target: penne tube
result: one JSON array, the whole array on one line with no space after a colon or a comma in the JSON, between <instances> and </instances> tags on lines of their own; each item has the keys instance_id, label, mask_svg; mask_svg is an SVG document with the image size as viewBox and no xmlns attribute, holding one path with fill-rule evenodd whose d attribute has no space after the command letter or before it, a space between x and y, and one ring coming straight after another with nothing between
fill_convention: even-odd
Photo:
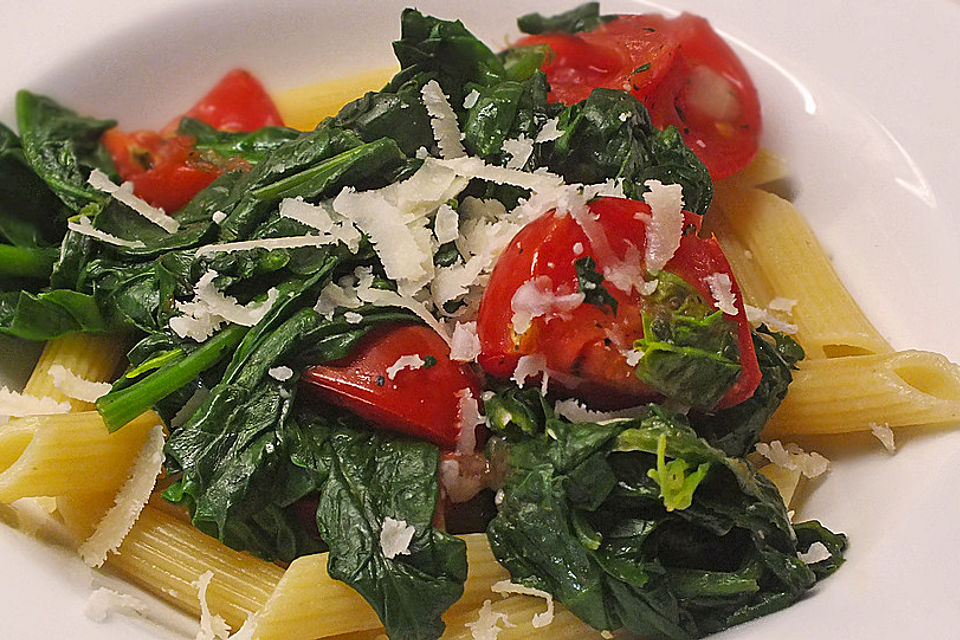
<instances>
[{"instance_id":1,"label":"penne tube","mask_svg":"<svg viewBox=\"0 0 960 640\"><path fill-rule=\"evenodd\" d=\"M147 412L113 434L109 433L98 413L91 411L75 413L28 417L12 420L0 431L0 502L8 503L23 497L101 494L116 489L126 478L130 465L143 445L151 428L162 423L154 412Z\"/></svg>"},{"instance_id":2,"label":"penne tube","mask_svg":"<svg viewBox=\"0 0 960 640\"><path fill-rule=\"evenodd\" d=\"M578 640L599 639L603 637L601 632L583 622L560 604L556 605L552 621L543 626L537 627L533 626L533 619L535 615L544 613L547 607L546 601L540 598L520 595L513 595L503 598L495 593L488 598L493 615L506 616L497 624L501 629L496 636L497 640L534 640L548 637L552 640ZM444 640L472 640L477 637L469 624L475 624L482 620L480 611L475 610L468 612L461 612L457 615L448 617L448 628L443 637Z\"/></svg>"},{"instance_id":3,"label":"penne tube","mask_svg":"<svg viewBox=\"0 0 960 640\"><path fill-rule=\"evenodd\" d=\"M730 262L748 304L765 308L775 296L797 302L792 311L792 322L797 325L796 338L804 348L809 359L892 352L892 348L866 317L843 285L809 226L789 202L773 194L756 189L718 188L716 202L722 215L709 222L708 231L715 233Z\"/></svg>"},{"instance_id":4,"label":"penne tube","mask_svg":"<svg viewBox=\"0 0 960 640\"><path fill-rule=\"evenodd\" d=\"M288 126L305 131L314 129L320 121L329 116L335 115L344 105L368 92L381 89L392 77L399 70L395 67L388 67L349 75L346 77L287 90L277 93L272 96L284 122Z\"/></svg>"},{"instance_id":5,"label":"penne tube","mask_svg":"<svg viewBox=\"0 0 960 640\"><path fill-rule=\"evenodd\" d=\"M112 382L119 363L125 354L125 345L123 339L117 336L102 336L86 334L71 334L47 342L37 363L24 388L24 393L38 397L49 397L59 402L68 402L71 406L72 411L93 411L94 404L66 396L55 384L50 372L52 366L59 365L83 379L93 382Z\"/></svg>"},{"instance_id":6,"label":"penne tube","mask_svg":"<svg viewBox=\"0 0 960 640\"><path fill-rule=\"evenodd\" d=\"M764 148L760 148L751 163L740 171L719 181L717 185L725 189L734 188L747 188L767 184L788 177L788 164L783 158Z\"/></svg>"},{"instance_id":7,"label":"penne tube","mask_svg":"<svg viewBox=\"0 0 960 640\"><path fill-rule=\"evenodd\" d=\"M195 584L204 573L210 570L213 574L206 596L212 613L222 616L235 631L251 615L265 604L285 573L281 567L229 548L176 517L147 505L117 552L108 556L107 565L131 580L178 607L197 615L201 612Z\"/></svg>"},{"instance_id":8,"label":"penne tube","mask_svg":"<svg viewBox=\"0 0 960 640\"><path fill-rule=\"evenodd\" d=\"M257 616L255 635L261 640L308 640L361 632L371 632L381 628L381 623L372 608L356 591L344 584L329 577L326 570L327 554L316 554L295 559L266 604ZM496 582L509 579L509 575L495 559L484 534L470 534L463 537L467 544L468 575L463 597L446 612L445 619L474 615L481 603L492 595L491 587Z\"/></svg>"},{"instance_id":9,"label":"penne tube","mask_svg":"<svg viewBox=\"0 0 960 640\"><path fill-rule=\"evenodd\" d=\"M923 426L949 424L960 421L960 368L940 354L917 351L903 351L894 353L803 361L795 373L786 398L763 432L764 439L774 439L789 434L825 434L870 430L873 424L895 427L911 425Z\"/></svg>"}]
</instances>

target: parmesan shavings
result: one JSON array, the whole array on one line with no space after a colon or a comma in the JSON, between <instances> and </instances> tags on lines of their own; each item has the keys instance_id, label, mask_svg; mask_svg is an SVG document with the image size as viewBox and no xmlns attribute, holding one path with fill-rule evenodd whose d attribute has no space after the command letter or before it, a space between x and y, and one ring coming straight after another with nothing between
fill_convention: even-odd
<instances>
[{"instance_id":1,"label":"parmesan shavings","mask_svg":"<svg viewBox=\"0 0 960 640\"><path fill-rule=\"evenodd\" d=\"M560 138L563 134L558 127L559 122L557 118L550 118L543 125L535 138L535 142L542 143L554 140Z\"/></svg>"},{"instance_id":2,"label":"parmesan shavings","mask_svg":"<svg viewBox=\"0 0 960 640\"><path fill-rule=\"evenodd\" d=\"M125 240L94 228L90 219L86 216L80 216L77 222L68 219L67 225L68 229L77 233L83 235L97 239L105 243L128 248L145 248L144 243L138 240L132 241Z\"/></svg>"},{"instance_id":3,"label":"parmesan shavings","mask_svg":"<svg viewBox=\"0 0 960 640\"><path fill-rule=\"evenodd\" d=\"M812 543L807 551L802 553L798 552L798 558L806 564L810 565L830 558L831 554L825 545L821 541L816 541Z\"/></svg>"},{"instance_id":4,"label":"parmesan shavings","mask_svg":"<svg viewBox=\"0 0 960 640\"><path fill-rule=\"evenodd\" d=\"M268 369L268 375L274 379L281 382L289 380L294 374L293 370L287 366L279 366Z\"/></svg>"},{"instance_id":5,"label":"parmesan shavings","mask_svg":"<svg viewBox=\"0 0 960 640\"><path fill-rule=\"evenodd\" d=\"M522 169L526 164L533 152L533 140L529 139L525 135L521 134L517 139L509 139L504 141L502 147L504 152L511 156L505 166L509 169Z\"/></svg>"},{"instance_id":6,"label":"parmesan shavings","mask_svg":"<svg viewBox=\"0 0 960 640\"><path fill-rule=\"evenodd\" d=\"M664 185L659 180L648 180L643 184L650 190L643 194L643 201L651 207L651 215L646 224L645 264L648 272L655 273L663 269L679 247L683 225L683 204L682 187L676 184Z\"/></svg>"},{"instance_id":7,"label":"parmesan shavings","mask_svg":"<svg viewBox=\"0 0 960 640\"><path fill-rule=\"evenodd\" d=\"M74 372L59 364L50 366L49 372L55 387L65 395L71 398L92 403L110 391L112 387L109 383L89 381L79 376Z\"/></svg>"},{"instance_id":8,"label":"parmesan shavings","mask_svg":"<svg viewBox=\"0 0 960 640\"><path fill-rule=\"evenodd\" d=\"M532 173L487 164L482 159L474 157L460 157L451 159L435 160L434 162L455 172L459 175L470 178L477 178L496 183L511 185L531 190L544 192L558 189L563 186L563 181L560 176L545 171Z\"/></svg>"},{"instance_id":9,"label":"parmesan shavings","mask_svg":"<svg viewBox=\"0 0 960 640\"><path fill-rule=\"evenodd\" d=\"M456 211L447 204L442 204L437 211L434 223L434 233L437 240L440 244L445 244L457 240L459 236L459 217Z\"/></svg>"},{"instance_id":10,"label":"parmesan shavings","mask_svg":"<svg viewBox=\"0 0 960 640\"><path fill-rule=\"evenodd\" d=\"M829 469L829 460L820 454L815 452L806 453L796 443L789 443L785 446L777 439L768 444L761 442L756 445L756 451L776 465L792 470L799 470L805 477L812 478L817 477Z\"/></svg>"},{"instance_id":11,"label":"parmesan shavings","mask_svg":"<svg viewBox=\"0 0 960 640\"><path fill-rule=\"evenodd\" d=\"M869 424L872 433L883 445L887 451L893 453L896 449L894 434L888 423L880 424L871 421Z\"/></svg>"},{"instance_id":12,"label":"parmesan shavings","mask_svg":"<svg viewBox=\"0 0 960 640\"><path fill-rule=\"evenodd\" d=\"M321 247L335 242L331 236L309 235L259 239L228 243L212 244L204 245L198 248L195 254L198 257L205 255L262 249L267 250L288 249L304 247Z\"/></svg>"},{"instance_id":13,"label":"parmesan shavings","mask_svg":"<svg viewBox=\"0 0 960 640\"><path fill-rule=\"evenodd\" d=\"M198 596L201 610L200 627L194 640L226 640L229 636L229 627L223 617L218 614L212 614L207 599L207 590L213 578L213 571L205 571L193 584L198 590Z\"/></svg>"},{"instance_id":14,"label":"parmesan shavings","mask_svg":"<svg viewBox=\"0 0 960 640\"><path fill-rule=\"evenodd\" d=\"M134 194L134 186L132 182L125 182L119 186L112 182L108 176L98 169L93 169L88 178L88 183L95 188L109 194L118 201L126 205L152 223L158 226L168 233L174 233L179 227L179 223L173 218L167 215L163 209L152 206Z\"/></svg>"},{"instance_id":15,"label":"parmesan shavings","mask_svg":"<svg viewBox=\"0 0 960 640\"><path fill-rule=\"evenodd\" d=\"M0 423L5 422L4 418L15 417L22 417L30 415L40 415L66 413L72 409L68 402L59 402L47 396L40 397L9 390L6 386L0 386Z\"/></svg>"},{"instance_id":16,"label":"parmesan shavings","mask_svg":"<svg viewBox=\"0 0 960 640\"><path fill-rule=\"evenodd\" d=\"M491 590L504 596L511 593L537 597L545 599L547 604L546 612L535 614L532 618L531 624L535 628L541 628L550 624L554 618L554 602L552 594L545 591L513 583L508 580L503 580L492 585Z\"/></svg>"},{"instance_id":17,"label":"parmesan shavings","mask_svg":"<svg viewBox=\"0 0 960 640\"><path fill-rule=\"evenodd\" d=\"M477 332L477 323L474 321L462 323L457 322L454 328L451 339L451 348L449 356L451 360L463 362L468 362L475 361L479 355L481 350L480 342Z\"/></svg>"},{"instance_id":18,"label":"parmesan shavings","mask_svg":"<svg viewBox=\"0 0 960 640\"><path fill-rule=\"evenodd\" d=\"M772 299L771 299L767 306L769 310L782 312L788 314L792 313L793 307L797 305L797 300L783 297L777 297Z\"/></svg>"},{"instance_id":19,"label":"parmesan shavings","mask_svg":"<svg viewBox=\"0 0 960 640\"><path fill-rule=\"evenodd\" d=\"M738 312L736 305L736 296L732 290L732 280L728 274L718 272L705 277L704 280L709 287L712 295L716 302L716 307L725 314L735 316Z\"/></svg>"},{"instance_id":20,"label":"parmesan shavings","mask_svg":"<svg viewBox=\"0 0 960 640\"><path fill-rule=\"evenodd\" d=\"M549 382L549 377L546 368L546 357L542 354L530 354L519 357L511 379L522 389L525 385L527 379L538 375L542 375L541 382L541 391L545 394L547 390Z\"/></svg>"},{"instance_id":21,"label":"parmesan shavings","mask_svg":"<svg viewBox=\"0 0 960 640\"><path fill-rule=\"evenodd\" d=\"M211 215L211 219L215 224L219 225L223 223L227 219L227 215L223 212L218 210Z\"/></svg>"},{"instance_id":22,"label":"parmesan shavings","mask_svg":"<svg viewBox=\"0 0 960 640\"><path fill-rule=\"evenodd\" d=\"M442 157L447 158L455 158L464 157L466 154L461 141L462 136L456 116L440 86L434 79L424 85L421 90L422 101L430 118L431 127Z\"/></svg>"},{"instance_id":23,"label":"parmesan shavings","mask_svg":"<svg viewBox=\"0 0 960 640\"><path fill-rule=\"evenodd\" d=\"M358 324L363 321L364 317L362 314L355 312L349 311L344 313L344 319L350 324Z\"/></svg>"},{"instance_id":24,"label":"parmesan shavings","mask_svg":"<svg viewBox=\"0 0 960 640\"><path fill-rule=\"evenodd\" d=\"M598 423L617 420L631 419L646 416L649 410L647 405L638 406L609 412L597 411L588 409L575 397L556 401L554 408L555 413L573 423Z\"/></svg>"},{"instance_id":25,"label":"parmesan shavings","mask_svg":"<svg viewBox=\"0 0 960 640\"><path fill-rule=\"evenodd\" d=\"M465 97L463 102L463 106L465 109L469 109L473 107L477 102L480 96L479 92L475 89L472 89Z\"/></svg>"},{"instance_id":26,"label":"parmesan shavings","mask_svg":"<svg viewBox=\"0 0 960 640\"><path fill-rule=\"evenodd\" d=\"M642 358L643 358L644 352L635 348L633 349L626 349L620 352L624 357L626 364L631 367L636 367Z\"/></svg>"},{"instance_id":27,"label":"parmesan shavings","mask_svg":"<svg viewBox=\"0 0 960 640\"><path fill-rule=\"evenodd\" d=\"M497 640L500 631L506 628L516 626L509 622L508 616L505 613L493 611L491 600L485 600L478 613L478 620L466 623L465 626L471 630L473 640ZM499 626L501 620L503 623L503 627Z\"/></svg>"},{"instance_id":28,"label":"parmesan shavings","mask_svg":"<svg viewBox=\"0 0 960 640\"><path fill-rule=\"evenodd\" d=\"M549 276L541 275L526 281L518 288L511 299L512 323L514 332L519 335L523 335L530 327L533 319L542 316L547 321L555 317L571 312L582 304L586 298L582 292L561 294L554 291L552 280Z\"/></svg>"},{"instance_id":29,"label":"parmesan shavings","mask_svg":"<svg viewBox=\"0 0 960 640\"><path fill-rule=\"evenodd\" d=\"M91 593L84 605L84 613L87 618L96 622L103 622L113 613L132 613L140 615L147 613L148 606L146 602L132 595L122 593L106 587L100 587Z\"/></svg>"},{"instance_id":30,"label":"parmesan shavings","mask_svg":"<svg viewBox=\"0 0 960 640\"><path fill-rule=\"evenodd\" d=\"M780 320L768 310L745 304L744 307L748 321L751 325L755 326L763 324L776 331L787 334L795 334L798 330L798 325Z\"/></svg>"},{"instance_id":31,"label":"parmesan shavings","mask_svg":"<svg viewBox=\"0 0 960 640\"><path fill-rule=\"evenodd\" d=\"M457 443L455 448L458 453L470 454L475 453L476 445L476 427L484 423L483 417L479 411L479 404L472 391L468 386L455 393L458 400L458 432Z\"/></svg>"},{"instance_id":32,"label":"parmesan shavings","mask_svg":"<svg viewBox=\"0 0 960 640\"><path fill-rule=\"evenodd\" d=\"M198 280L194 291L195 295L192 301L176 303L176 308L182 315L171 318L169 324L172 330L181 337L189 337L199 342L205 340L222 324L226 322L248 327L256 325L268 313L280 295L276 288L271 288L267 293L266 299L262 301L254 301L246 305L240 305L234 297L223 294L215 285L214 281L219 275L215 270L209 270Z\"/></svg>"},{"instance_id":33,"label":"parmesan shavings","mask_svg":"<svg viewBox=\"0 0 960 640\"><path fill-rule=\"evenodd\" d=\"M391 365L386 370L387 378L393 380L400 371L404 369L415 370L422 368L426 362L417 354L402 355Z\"/></svg>"},{"instance_id":34,"label":"parmesan shavings","mask_svg":"<svg viewBox=\"0 0 960 640\"><path fill-rule=\"evenodd\" d=\"M392 559L399 555L409 555L410 551L409 547L415 533L415 528L407 523L403 520L397 520L391 517L387 516L384 520L379 539L382 554L388 559Z\"/></svg>"},{"instance_id":35,"label":"parmesan shavings","mask_svg":"<svg viewBox=\"0 0 960 640\"><path fill-rule=\"evenodd\" d=\"M340 216L328 206L311 204L304 201L302 197L286 198L282 200L279 209L281 217L292 219L304 225L319 231L328 244L334 244L341 241L351 252L357 252L362 236L354 225Z\"/></svg>"},{"instance_id":36,"label":"parmesan shavings","mask_svg":"<svg viewBox=\"0 0 960 640\"><path fill-rule=\"evenodd\" d=\"M114 504L99 522L93 534L80 545L79 553L84 562L91 567L100 567L106 559L108 553L117 549L131 529L149 498L162 468L164 439L162 426L158 425L152 428L133 465L130 475L118 492Z\"/></svg>"}]
</instances>

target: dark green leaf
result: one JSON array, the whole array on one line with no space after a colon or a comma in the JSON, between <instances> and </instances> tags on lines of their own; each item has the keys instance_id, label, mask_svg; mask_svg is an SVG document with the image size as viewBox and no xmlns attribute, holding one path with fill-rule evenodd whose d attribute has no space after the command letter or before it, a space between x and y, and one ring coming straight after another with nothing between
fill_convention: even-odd
<instances>
[{"instance_id":1,"label":"dark green leaf","mask_svg":"<svg viewBox=\"0 0 960 640\"><path fill-rule=\"evenodd\" d=\"M574 265L578 282L578 290L586 296L584 301L616 316L619 301L603 286L603 275L596 270L596 264L592 257L585 256L574 261Z\"/></svg>"},{"instance_id":2,"label":"dark green leaf","mask_svg":"<svg viewBox=\"0 0 960 640\"><path fill-rule=\"evenodd\" d=\"M521 16L517 21L520 31L529 34L553 33L557 32L574 33L593 30L603 23L616 19L617 15L608 15L600 16L599 11L599 2L587 2L575 8L553 16L547 17L537 13L532 13Z\"/></svg>"},{"instance_id":3,"label":"dark green leaf","mask_svg":"<svg viewBox=\"0 0 960 640\"><path fill-rule=\"evenodd\" d=\"M194 147L200 151L211 151L224 158L241 158L251 164L257 164L271 151L300 136L302 132L288 127L276 126L263 127L251 132L234 132L218 130L200 120L185 117L181 119L177 133L194 138Z\"/></svg>"}]
</instances>

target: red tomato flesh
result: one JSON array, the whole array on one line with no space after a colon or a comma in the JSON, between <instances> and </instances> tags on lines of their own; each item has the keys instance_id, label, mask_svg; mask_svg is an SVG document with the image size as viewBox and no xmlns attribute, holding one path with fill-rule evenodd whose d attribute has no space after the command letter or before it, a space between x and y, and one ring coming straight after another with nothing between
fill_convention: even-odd
<instances>
[{"instance_id":1,"label":"red tomato flesh","mask_svg":"<svg viewBox=\"0 0 960 640\"><path fill-rule=\"evenodd\" d=\"M225 75L212 90L183 115L177 117L160 132L141 130L127 134L117 129L108 130L100 139L111 155L122 180L133 182L135 194L149 203L171 213L181 208L226 169L249 168L245 161L219 158L213 154L202 155L193 148L193 138L175 134L182 117L196 118L218 129L229 131L253 131L264 126L281 125L282 121L272 100L257 80L248 71L237 69Z\"/></svg>"},{"instance_id":2,"label":"red tomato flesh","mask_svg":"<svg viewBox=\"0 0 960 640\"><path fill-rule=\"evenodd\" d=\"M460 433L460 394L466 389L478 400L481 390L480 381L468 365L451 360L447 343L430 328L420 325L391 325L377 328L363 338L348 357L332 363L308 368L302 375L302 386L326 401L348 409L377 426L431 441L447 450L455 449ZM435 364L415 369L400 369L391 380L387 371L402 356L415 354L425 361L429 355L436 360Z\"/></svg>"},{"instance_id":3,"label":"red tomato flesh","mask_svg":"<svg viewBox=\"0 0 960 640\"><path fill-rule=\"evenodd\" d=\"M658 127L677 126L685 142L704 163L715 180L731 175L749 164L756 153L762 125L757 91L743 64L727 43L716 34L704 18L685 13L673 20L657 15L622 15L590 32L574 34L543 34L520 39L514 46L546 44L553 50L542 67L551 85L550 99L569 104L585 99L595 87L630 90L649 110L652 123Z\"/></svg>"},{"instance_id":4,"label":"red tomato flesh","mask_svg":"<svg viewBox=\"0 0 960 640\"><path fill-rule=\"evenodd\" d=\"M528 330L518 336L514 330L512 300L517 290L531 279L547 277L557 295L577 292L578 284L574 262L585 255L593 257L601 273L611 260L597 251L574 216L549 212L523 228L499 258L481 302L477 326L482 349L478 361L489 374L504 378L511 376L521 355L543 354L552 380L597 407L623 406L658 399L662 396L638 379L623 354L632 350L634 341L642 337L641 299L638 291L624 292L605 280L604 287L619 301L616 315L587 302L556 318L534 317ZM759 383L760 373L740 293L728 263L715 238L703 239L692 233L681 237L680 246L664 269L684 279L708 301L715 301L705 278L717 273L727 274L732 280L738 315L725 317L735 321L742 369L740 375L715 408L729 407L751 396ZM616 260L623 260L632 246L643 256L650 209L645 203L628 199L598 198L589 205L605 235ZM699 231L700 217L685 211L685 224Z\"/></svg>"}]
</instances>

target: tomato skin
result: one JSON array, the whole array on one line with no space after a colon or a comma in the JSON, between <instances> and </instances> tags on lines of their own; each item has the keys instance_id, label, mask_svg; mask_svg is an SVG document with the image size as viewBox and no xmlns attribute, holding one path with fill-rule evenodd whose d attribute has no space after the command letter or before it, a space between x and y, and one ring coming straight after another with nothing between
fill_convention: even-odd
<instances>
[{"instance_id":1,"label":"tomato skin","mask_svg":"<svg viewBox=\"0 0 960 640\"><path fill-rule=\"evenodd\" d=\"M348 409L377 426L432 441L443 449L452 450L456 447L460 433L460 392L466 388L478 400L481 392L480 381L468 365L451 360L447 343L430 328L420 325L389 325L379 327L363 338L348 357L332 363L311 367L304 371L300 382L304 390L334 404ZM402 356L416 354L425 359L429 354L437 360L433 366L399 370L391 381L386 371Z\"/></svg>"},{"instance_id":2,"label":"tomato skin","mask_svg":"<svg viewBox=\"0 0 960 640\"><path fill-rule=\"evenodd\" d=\"M169 123L162 132L169 133L177 130L181 117L188 117L200 120L219 130L238 132L254 131L265 126L276 126L284 124L274 103L261 84L250 72L243 69L234 69L226 74L208 93L186 112Z\"/></svg>"},{"instance_id":3,"label":"tomato skin","mask_svg":"<svg viewBox=\"0 0 960 640\"><path fill-rule=\"evenodd\" d=\"M634 341L643 336L640 297L636 291L626 293L605 280L604 286L618 301L616 316L586 302L560 318L534 318L529 329L521 336L514 334L512 300L518 288L530 279L548 277L557 294L576 292L578 285L574 261L583 256L593 256L599 272L611 261L597 251L578 222L570 215L559 216L551 211L524 227L501 254L482 299L477 324L482 350L477 362L491 375L504 378L512 375L520 356L537 353L545 356L552 381L598 407L622 406L660 398L659 394L638 379L622 353L631 349ZM714 238L704 239L693 233L682 236L679 249L664 268L684 279L708 301L714 301L706 278L718 272L730 275L736 300L737 339L743 370L716 408L734 405L752 395L761 377L741 296L726 258ZM628 199L600 198L589 204L606 236L616 260L623 260L631 245L643 254L650 208L644 203ZM685 224L699 231L700 217L685 211ZM578 244L584 249L578 255L572 248Z\"/></svg>"},{"instance_id":4,"label":"tomato skin","mask_svg":"<svg viewBox=\"0 0 960 640\"><path fill-rule=\"evenodd\" d=\"M741 61L725 41L716 34L704 18L685 13L673 20L657 15L622 15L590 32L571 34L553 33L522 38L514 46L548 44L554 52L541 67L551 85L550 100L571 104L584 100L595 87L630 90L648 109L653 124L661 129L675 125L686 143L705 164L714 180L729 176L749 164L757 152L762 126L759 100L755 86Z\"/></svg>"},{"instance_id":5,"label":"tomato skin","mask_svg":"<svg viewBox=\"0 0 960 640\"><path fill-rule=\"evenodd\" d=\"M175 118L160 133L142 129L128 134L116 129L107 130L100 140L110 153L122 180L133 182L135 194L150 204L162 208L169 213L177 211L227 169L245 169L250 167L241 160L221 159L214 156L205 157L194 149L194 140L188 136L176 135L182 116L201 120L215 128L227 131L252 131L265 126L282 125L282 120L272 100L257 80L247 71L237 68L224 76L213 89L184 114Z\"/></svg>"}]
</instances>

